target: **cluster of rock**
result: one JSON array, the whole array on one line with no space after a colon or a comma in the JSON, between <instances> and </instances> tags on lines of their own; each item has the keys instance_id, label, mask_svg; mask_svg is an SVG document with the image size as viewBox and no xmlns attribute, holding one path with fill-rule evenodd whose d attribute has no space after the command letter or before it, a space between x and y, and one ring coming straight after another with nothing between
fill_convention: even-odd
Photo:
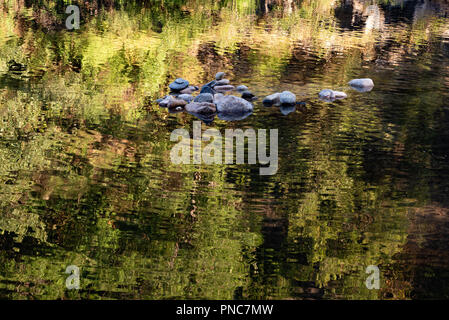
<instances>
[{"instance_id":1,"label":"cluster of rock","mask_svg":"<svg viewBox=\"0 0 449 320\"><path fill-rule=\"evenodd\" d=\"M372 79L366 78L362 78L364 79L356 79L352 80L348 83L350 87L360 92L367 92L371 91L374 87L374 83ZM336 100L347 98L347 94L343 92L331 90L332 89L323 89L319 94L319 98L323 101L328 102L332 102Z\"/></svg>"},{"instance_id":2,"label":"cluster of rock","mask_svg":"<svg viewBox=\"0 0 449 320\"><path fill-rule=\"evenodd\" d=\"M239 119L248 116L253 110L253 106L251 102L255 97L246 86L242 85L235 87L231 85L229 80L224 78L225 73L219 71L216 75L214 80L204 85L200 88L196 86L191 86L187 80L179 78L169 85L171 91L169 95L156 101L162 107L166 107L173 111L186 111L200 118L205 121L213 119L216 113L221 119ZM233 91L240 92L241 98L234 95L226 95L224 94ZM193 93L199 90L199 94L194 97Z\"/></svg>"},{"instance_id":3,"label":"cluster of rock","mask_svg":"<svg viewBox=\"0 0 449 320\"><path fill-rule=\"evenodd\" d=\"M179 78L169 85L171 91L169 95L156 101L162 107L168 108L173 112L186 111L207 122L212 121L216 114L223 120L241 120L253 112L253 104L250 102L256 98L244 84L236 87L232 86L229 80L224 78L226 73L218 72L214 80L204 85L200 88L196 86L191 86L187 80ZM266 96L263 101L264 106L278 106L284 115L294 112L296 105L304 105L305 102L296 102L296 95L289 91L283 91ZM354 79L348 83L350 87L360 92L367 92L373 90L374 84L371 79ZM327 102L332 102L336 100L347 98L347 94L343 92L329 89L324 89L318 95L321 100ZM241 93L241 97L225 94L234 91ZM193 96L195 91L199 91L199 95Z\"/></svg>"}]
</instances>

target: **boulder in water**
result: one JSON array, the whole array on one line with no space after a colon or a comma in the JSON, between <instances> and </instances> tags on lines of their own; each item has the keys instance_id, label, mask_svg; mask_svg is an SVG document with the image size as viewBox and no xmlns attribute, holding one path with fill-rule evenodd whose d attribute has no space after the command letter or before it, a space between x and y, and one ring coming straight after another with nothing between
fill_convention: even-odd
<instances>
[{"instance_id":1,"label":"boulder in water","mask_svg":"<svg viewBox=\"0 0 449 320\"><path fill-rule=\"evenodd\" d=\"M279 98L280 104L284 104L291 105L296 103L296 98L295 94L294 94L289 91L282 91L284 92L280 93Z\"/></svg>"},{"instance_id":2,"label":"boulder in water","mask_svg":"<svg viewBox=\"0 0 449 320\"><path fill-rule=\"evenodd\" d=\"M354 89L355 89L360 92L367 92L372 90L374 86L374 83L372 79L366 78L362 78L364 79L357 79L351 80L348 84Z\"/></svg>"},{"instance_id":3,"label":"boulder in water","mask_svg":"<svg viewBox=\"0 0 449 320\"><path fill-rule=\"evenodd\" d=\"M225 74L224 72L218 72L215 77L216 80L219 81L217 80L222 80L224 78Z\"/></svg>"},{"instance_id":4,"label":"boulder in water","mask_svg":"<svg viewBox=\"0 0 449 320\"><path fill-rule=\"evenodd\" d=\"M241 98L234 96L230 95L226 96L220 95L215 95L215 102L217 106L217 111L224 113L244 113L253 111L253 105L249 102Z\"/></svg>"},{"instance_id":5,"label":"boulder in water","mask_svg":"<svg viewBox=\"0 0 449 320\"><path fill-rule=\"evenodd\" d=\"M275 93L273 94L268 96L263 100L263 104L266 106L270 106L274 105L276 106L280 104L280 93Z\"/></svg>"},{"instance_id":6,"label":"boulder in water","mask_svg":"<svg viewBox=\"0 0 449 320\"><path fill-rule=\"evenodd\" d=\"M212 94L210 93L200 93L196 98L195 96L194 102L200 102L198 103L204 102L213 103L214 99Z\"/></svg>"}]
</instances>

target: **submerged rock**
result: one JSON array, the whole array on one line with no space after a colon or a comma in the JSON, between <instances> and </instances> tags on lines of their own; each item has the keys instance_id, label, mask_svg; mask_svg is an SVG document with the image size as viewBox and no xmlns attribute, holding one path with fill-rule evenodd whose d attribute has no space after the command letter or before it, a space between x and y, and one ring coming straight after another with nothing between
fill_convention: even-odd
<instances>
[{"instance_id":1,"label":"submerged rock","mask_svg":"<svg viewBox=\"0 0 449 320\"><path fill-rule=\"evenodd\" d=\"M200 102L198 103L204 102L213 103L213 101L214 99L212 94L210 93L200 93L194 100L194 102Z\"/></svg>"},{"instance_id":2,"label":"submerged rock","mask_svg":"<svg viewBox=\"0 0 449 320\"><path fill-rule=\"evenodd\" d=\"M178 92L188 87L189 86L189 82L187 80L180 78L179 78L169 85L169 87L170 89L175 92Z\"/></svg>"},{"instance_id":3,"label":"submerged rock","mask_svg":"<svg viewBox=\"0 0 449 320\"><path fill-rule=\"evenodd\" d=\"M247 91L250 89L246 86L244 85L240 85L236 87L236 91L241 92Z\"/></svg>"},{"instance_id":4,"label":"submerged rock","mask_svg":"<svg viewBox=\"0 0 449 320\"><path fill-rule=\"evenodd\" d=\"M360 92L367 92L371 91L374 87L374 82L371 80L373 79L365 78L363 79L357 79L351 80L348 84L354 89Z\"/></svg>"},{"instance_id":5,"label":"submerged rock","mask_svg":"<svg viewBox=\"0 0 449 320\"><path fill-rule=\"evenodd\" d=\"M296 102L296 98L295 94L294 94L289 91L282 91L284 92L280 93L279 98L280 104L295 104Z\"/></svg>"},{"instance_id":6,"label":"submerged rock","mask_svg":"<svg viewBox=\"0 0 449 320\"><path fill-rule=\"evenodd\" d=\"M235 87L231 85L223 85L219 86L217 85L213 88L218 92L220 92L231 91L235 89Z\"/></svg>"},{"instance_id":7,"label":"submerged rock","mask_svg":"<svg viewBox=\"0 0 449 320\"><path fill-rule=\"evenodd\" d=\"M267 106L278 105L280 104L280 93L275 93L273 94L268 96L263 100L263 104Z\"/></svg>"},{"instance_id":8,"label":"submerged rock","mask_svg":"<svg viewBox=\"0 0 449 320\"><path fill-rule=\"evenodd\" d=\"M206 102L192 102L185 106L185 110L190 113L199 114L211 114L216 112L217 110L215 104Z\"/></svg>"},{"instance_id":9,"label":"submerged rock","mask_svg":"<svg viewBox=\"0 0 449 320\"><path fill-rule=\"evenodd\" d=\"M215 95L215 102L217 106L217 111L223 113L244 113L253 111L253 105L249 102L241 98L234 96L230 95L226 96L220 95Z\"/></svg>"},{"instance_id":10,"label":"submerged rock","mask_svg":"<svg viewBox=\"0 0 449 320\"><path fill-rule=\"evenodd\" d=\"M216 80L222 80L224 78L225 74L224 72L218 72L215 77Z\"/></svg>"}]
</instances>

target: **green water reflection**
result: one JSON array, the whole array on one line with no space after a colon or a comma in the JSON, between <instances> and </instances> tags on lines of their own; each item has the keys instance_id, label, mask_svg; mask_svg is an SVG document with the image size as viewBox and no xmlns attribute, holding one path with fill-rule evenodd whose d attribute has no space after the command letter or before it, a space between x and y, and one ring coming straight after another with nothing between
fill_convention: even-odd
<instances>
[{"instance_id":1,"label":"green water reflection","mask_svg":"<svg viewBox=\"0 0 449 320\"><path fill-rule=\"evenodd\" d=\"M66 1L0 0L0 282L0 298L11 299L300 299L304 298L361 299L447 298L449 294L448 246L449 234L449 36L448 5L443 1L409 1L253 0L96 1L81 3L82 17L80 30L68 31L64 28ZM279 170L275 176L259 176L259 165L175 165L170 162L171 132L179 127L192 131L194 117L186 113L171 114L150 102L166 94L168 83L181 76L196 85L208 82L219 71L225 71L232 83L247 85L259 98L280 90L290 90L308 105L284 117L277 108L266 108L257 99L254 113L243 121L229 122L218 119L204 128L279 129ZM350 79L369 76L377 85L371 93L352 92L346 85ZM378 265L381 271L381 290L368 290L365 285L367 265ZM81 290L67 290L65 268L72 264L81 268ZM317 100L317 93L324 88L344 90L349 98L330 104Z\"/></svg>"}]
</instances>

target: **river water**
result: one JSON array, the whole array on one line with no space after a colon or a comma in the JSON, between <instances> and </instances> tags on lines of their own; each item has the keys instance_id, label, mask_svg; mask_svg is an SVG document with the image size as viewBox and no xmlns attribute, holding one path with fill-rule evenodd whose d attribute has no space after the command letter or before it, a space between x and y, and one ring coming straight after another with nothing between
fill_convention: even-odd
<instances>
[{"instance_id":1,"label":"river water","mask_svg":"<svg viewBox=\"0 0 449 320\"><path fill-rule=\"evenodd\" d=\"M444 1L281 0L177 1L94 1L82 3L80 30L66 30L64 1L0 1L0 298L6 299L424 299L449 297L449 24L449 5ZM218 117L201 124L203 132L212 128L224 133L226 129L278 129L278 171L272 175L259 175L260 164L174 164L169 155L175 143L169 140L174 129L186 129L191 136L197 118L185 112L172 113L152 102L168 93L168 85L179 76L198 86L208 82L221 70L234 85L246 84L256 96L253 113L240 121L227 121ZM307 104L288 110L262 105L263 97L287 89ZM373 78L375 89L361 94L346 84L355 78ZM347 92L348 98L328 103L317 98L322 88ZM67 266L79 267L79 290L66 288ZM368 265L379 269L379 290L366 285Z\"/></svg>"}]
</instances>

